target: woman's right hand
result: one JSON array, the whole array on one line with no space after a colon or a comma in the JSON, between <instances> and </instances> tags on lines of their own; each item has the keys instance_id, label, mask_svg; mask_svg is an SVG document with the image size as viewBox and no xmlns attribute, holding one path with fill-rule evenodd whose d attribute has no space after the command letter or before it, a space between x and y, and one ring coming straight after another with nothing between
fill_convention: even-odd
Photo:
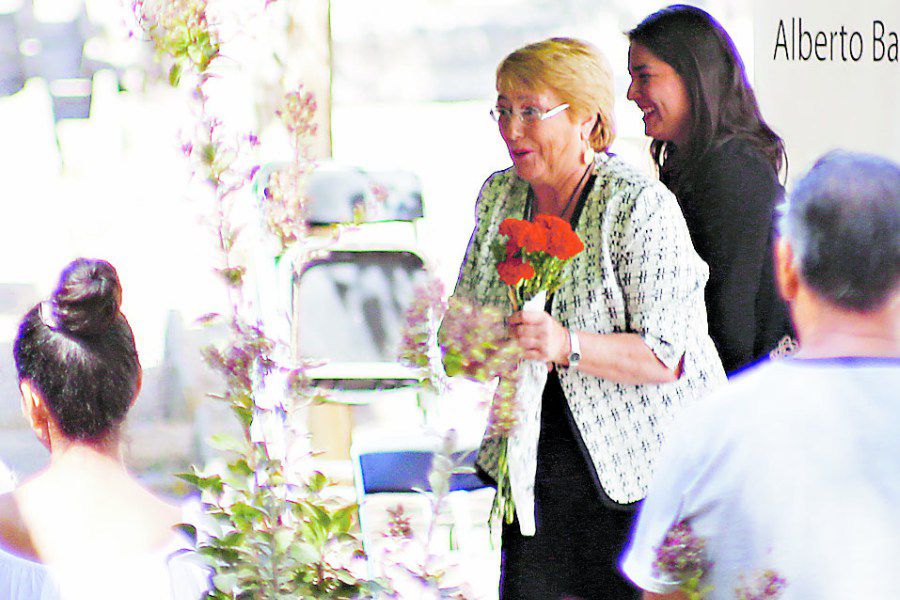
<instances>
[{"instance_id":1,"label":"woman's right hand","mask_svg":"<svg viewBox=\"0 0 900 600\"><path fill-rule=\"evenodd\" d=\"M507 321L512 334L525 352L524 358L530 360L541 360L551 363L563 364L567 364L568 352L568 334L566 328L545 311L519 311L510 316Z\"/></svg>"}]
</instances>

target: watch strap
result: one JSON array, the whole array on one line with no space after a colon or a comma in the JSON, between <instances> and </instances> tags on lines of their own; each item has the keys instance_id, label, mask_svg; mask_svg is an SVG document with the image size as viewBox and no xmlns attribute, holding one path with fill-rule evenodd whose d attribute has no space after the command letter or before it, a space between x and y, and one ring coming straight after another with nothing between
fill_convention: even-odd
<instances>
[{"instance_id":1,"label":"watch strap","mask_svg":"<svg viewBox=\"0 0 900 600\"><path fill-rule=\"evenodd\" d=\"M576 332L570 329L568 331L570 346L570 350L568 358L569 368L577 367L582 357L581 352L580 341Z\"/></svg>"}]
</instances>

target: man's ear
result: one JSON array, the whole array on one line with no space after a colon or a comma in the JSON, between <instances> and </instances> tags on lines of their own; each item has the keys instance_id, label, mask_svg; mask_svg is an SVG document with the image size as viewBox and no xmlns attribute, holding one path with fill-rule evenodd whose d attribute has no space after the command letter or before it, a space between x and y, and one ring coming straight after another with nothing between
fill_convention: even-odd
<instances>
[{"instance_id":1,"label":"man's ear","mask_svg":"<svg viewBox=\"0 0 900 600\"><path fill-rule=\"evenodd\" d=\"M795 264L793 250L790 244L786 238L781 237L776 241L775 252L775 264L776 278L780 295L789 304L793 302L797 295L799 287L799 277L798 268Z\"/></svg>"}]
</instances>

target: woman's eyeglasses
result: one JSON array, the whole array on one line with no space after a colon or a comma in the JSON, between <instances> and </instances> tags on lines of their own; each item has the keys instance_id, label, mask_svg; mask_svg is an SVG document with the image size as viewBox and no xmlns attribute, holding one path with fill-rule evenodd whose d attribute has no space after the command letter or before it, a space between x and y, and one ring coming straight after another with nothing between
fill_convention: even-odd
<instances>
[{"instance_id":1,"label":"woman's eyeglasses","mask_svg":"<svg viewBox=\"0 0 900 600\"><path fill-rule=\"evenodd\" d=\"M510 107L503 107L497 106L490 110L491 117L498 123L503 124L508 124L514 116L518 117L523 124L532 125L536 123L550 118L560 113L570 107L565 103L547 110L532 106L527 106L517 110Z\"/></svg>"}]
</instances>

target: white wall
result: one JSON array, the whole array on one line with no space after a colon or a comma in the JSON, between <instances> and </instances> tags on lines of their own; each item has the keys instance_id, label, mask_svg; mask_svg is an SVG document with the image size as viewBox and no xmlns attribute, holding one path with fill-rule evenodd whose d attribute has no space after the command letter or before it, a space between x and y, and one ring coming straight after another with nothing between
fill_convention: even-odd
<instances>
[{"instance_id":1,"label":"white wall","mask_svg":"<svg viewBox=\"0 0 900 600\"><path fill-rule=\"evenodd\" d=\"M819 155L835 147L877 153L900 161L900 63L898 59L897 37L900 32L900 4L895 0L758 0L755 7L754 23L755 87L765 119L785 139L790 163L790 179L794 179L809 167ZM873 41L875 20L884 23L883 47ZM783 23L783 32L779 32L779 23Z\"/></svg>"}]
</instances>

